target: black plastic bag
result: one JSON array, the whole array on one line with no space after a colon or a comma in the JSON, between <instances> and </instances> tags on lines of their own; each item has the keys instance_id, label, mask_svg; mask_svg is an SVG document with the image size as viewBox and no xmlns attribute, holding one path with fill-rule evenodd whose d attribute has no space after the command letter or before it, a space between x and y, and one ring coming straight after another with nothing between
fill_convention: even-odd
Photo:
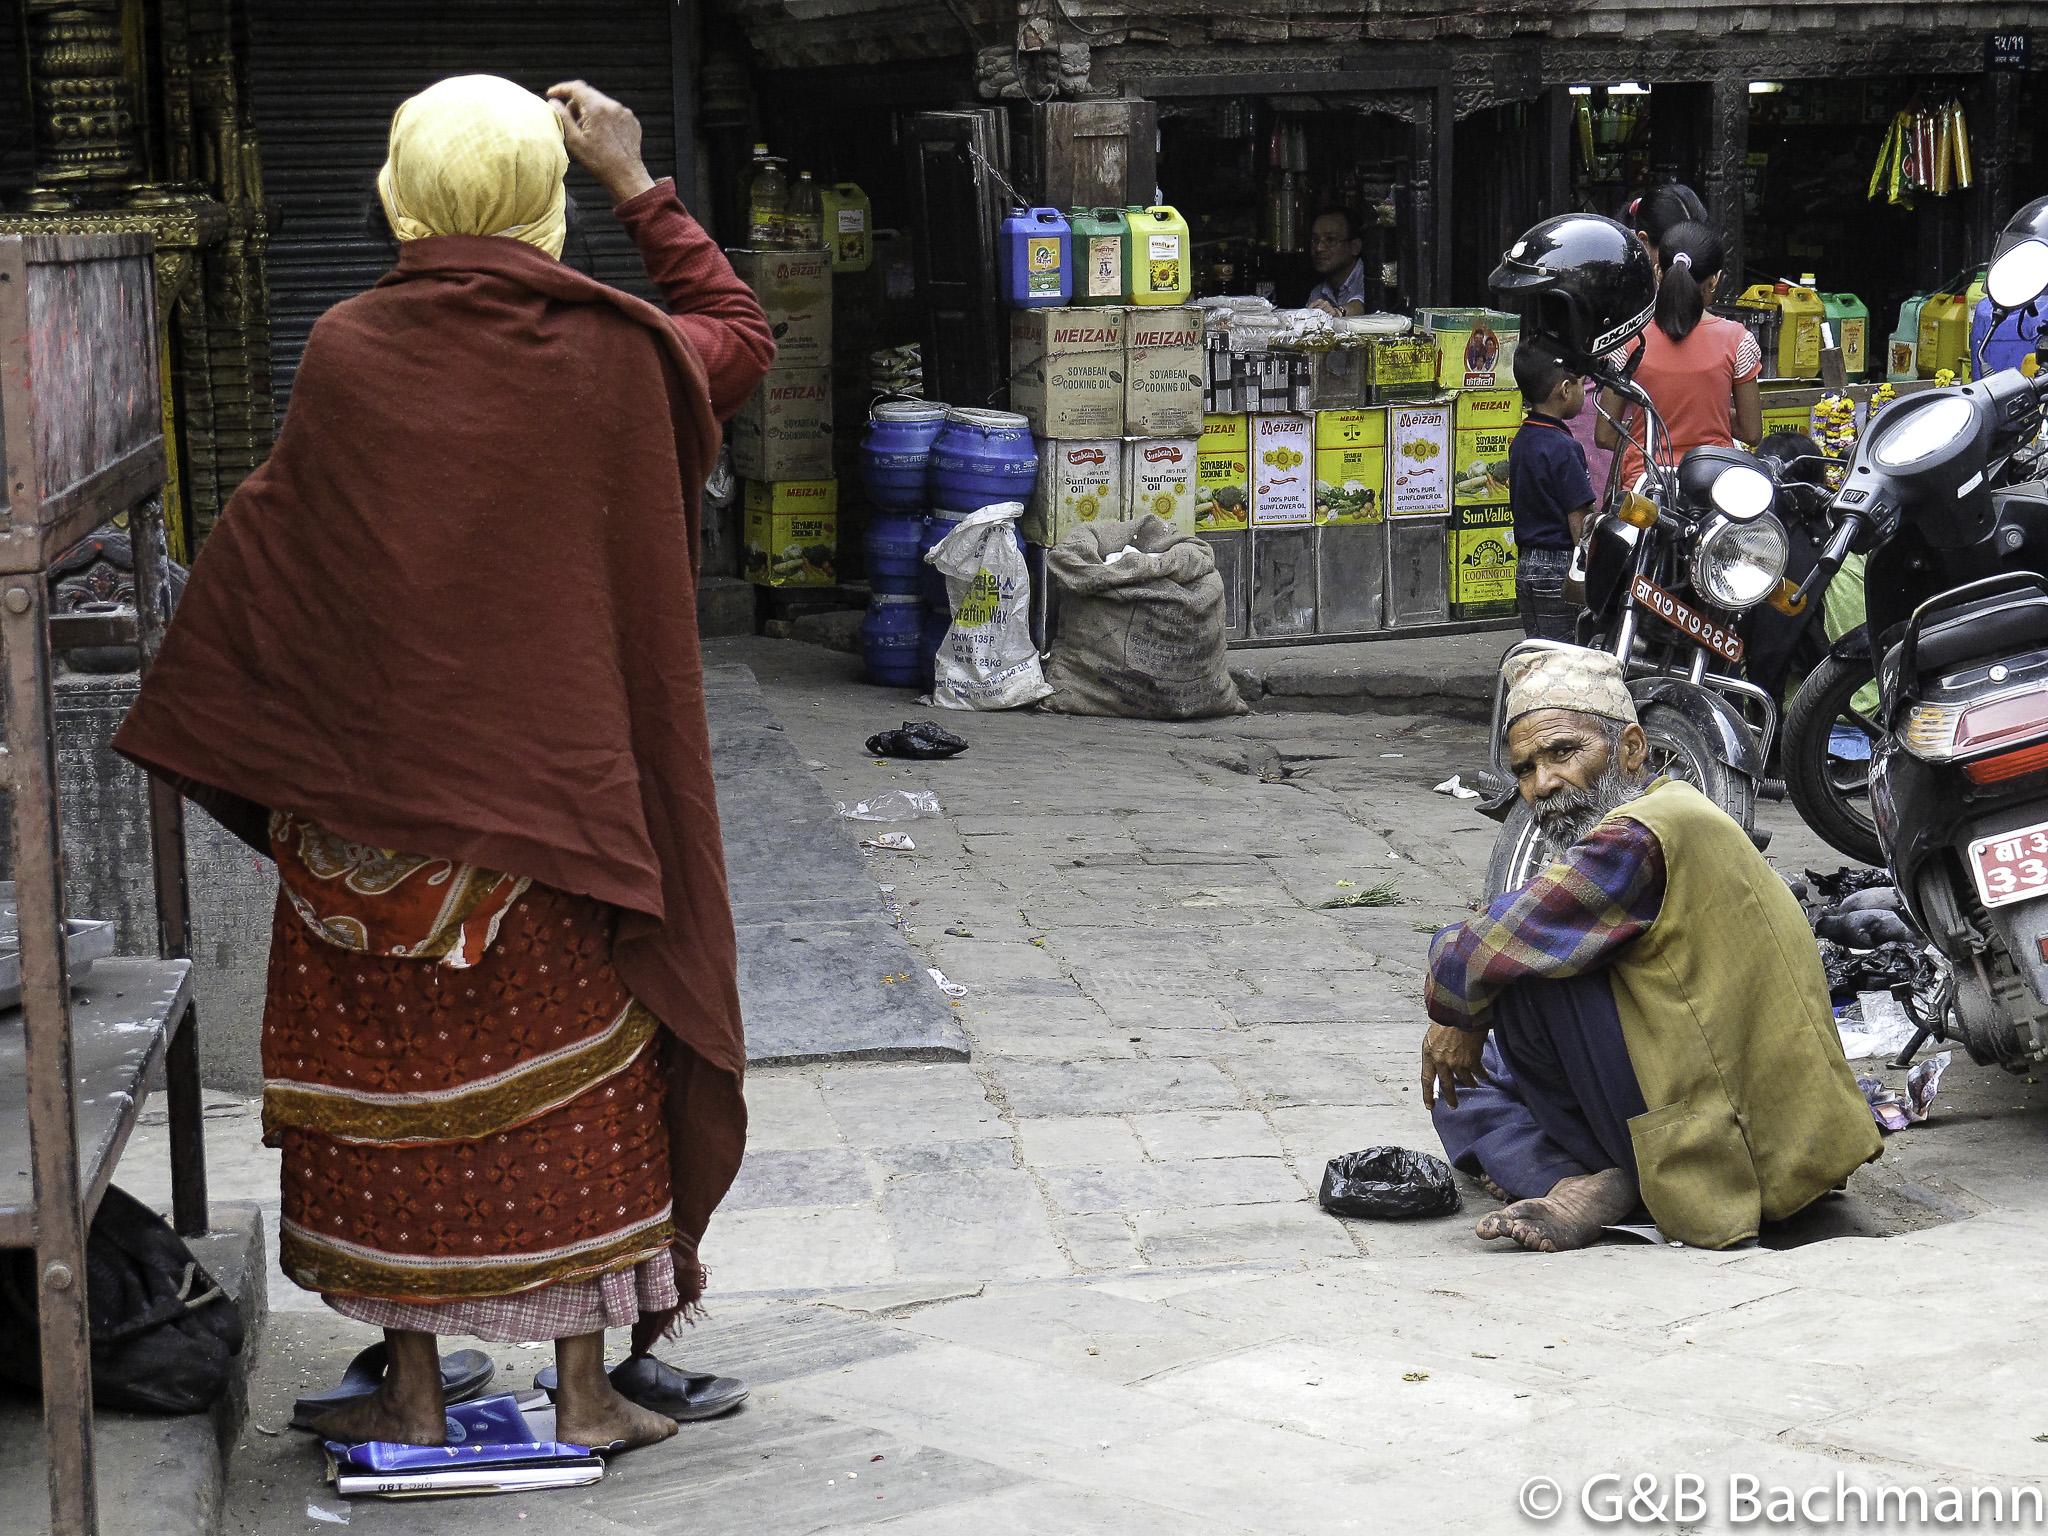
<instances>
[{"instance_id":1,"label":"black plastic bag","mask_svg":"<svg viewBox=\"0 0 2048 1536\"><path fill-rule=\"evenodd\" d=\"M162 1218L118 1187L108 1187L89 1230L86 1255L92 1396L96 1406L176 1414L203 1412L227 1389L230 1359L243 1345L243 1327L237 1308ZM41 1378L35 1254L25 1250L0 1255L0 1381L39 1390Z\"/></svg>"},{"instance_id":2,"label":"black plastic bag","mask_svg":"<svg viewBox=\"0 0 2048 1536\"><path fill-rule=\"evenodd\" d=\"M1389 1219L1446 1215L1456 1210L1461 1200L1448 1163L1432 1155L1398 1147L1384 1146L1341 1155L1329 1161L1318 1197L1323 1207L1335 1215Z\"/></svg>"},{"instance_id":3,"label":"black plastic bag","mask_svg":"<svg viewBox=\"0 0 2048 1536\"><path fill-rule=\"evenodd\" d=\"M1851 998L1863 991L1887 991L1898 985L1922 986L1932 983L1934 968L1918 944L1888 943L1861 953L1853 952L1823 936L1817 941L1831 996L1837 999Z\"/></svg>"},{"instance_id":4,"label":"black plastic bag","mask_svg":"<svg viewBox=\"0 0 2048 1536\"><path fill-rule=\"evenodd\" d=\"M1832 874L1824 875L1810 869L1804 872L1819 898L1831 905L1856 892L1876 886L1893 884L1892 877L1886 870L1877 868L1853 868L1844 866Z\"/></svg>"},{"instance_id":5,"label":"black plastic bag","mask_svg":"<svg viewBox=\"0 0 2048 1536\"><path fill-rule=\"evenodd\" d=\"M866 743L867 752L876 756L924 760L946 759L967 750L969 743L932 722L905 722L901 729L883 732L869 738Z\"/></svg>"}]
</instances>

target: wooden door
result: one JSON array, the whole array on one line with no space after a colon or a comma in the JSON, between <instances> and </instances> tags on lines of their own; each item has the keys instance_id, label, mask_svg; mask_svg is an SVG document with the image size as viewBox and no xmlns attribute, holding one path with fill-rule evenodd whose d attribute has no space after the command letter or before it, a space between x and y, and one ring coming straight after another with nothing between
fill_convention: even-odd
<instances>
[{"instance_id":1,"label":"wooden door","mask_svg":"<svg viewBox=\"0 0 2048 1536\"><path fill-rule=\"evenodd\" d=\"M903 137L916 269L923 317L922 340L926 397L964 406L1003 406L1007 400L1007 372L996 258L1007 176L1007 133L1004 113L997 108L916 113L905 120Z\"/></svg>"}]
</instances>

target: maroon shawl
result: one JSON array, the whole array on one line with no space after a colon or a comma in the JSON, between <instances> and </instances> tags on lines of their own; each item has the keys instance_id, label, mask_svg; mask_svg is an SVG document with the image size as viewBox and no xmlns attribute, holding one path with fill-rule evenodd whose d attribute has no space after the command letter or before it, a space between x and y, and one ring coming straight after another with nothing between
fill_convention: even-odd
<instances>
[{"instance_id":1,"label":"maroon shawl","mask_svg":"<svg viewBox=\"0 0 2048 1536\"><path fill-rule=\"evenodd\" d=\"M260 807L288 809L363 843L501 869L618 907L614 962L627 987L691 1050L667 1052L677 1228L695 1242L737 1170L744 1144L744 1043L696 625L699 495L719 443L703 362L669 316L511 239L437 236L404 244L397 268L369 292L335 306L313 329L274 454L240 489L198 560L162 651L113 745L145 768L172 781L266 853Z\"/></svg>"}]
</instances>

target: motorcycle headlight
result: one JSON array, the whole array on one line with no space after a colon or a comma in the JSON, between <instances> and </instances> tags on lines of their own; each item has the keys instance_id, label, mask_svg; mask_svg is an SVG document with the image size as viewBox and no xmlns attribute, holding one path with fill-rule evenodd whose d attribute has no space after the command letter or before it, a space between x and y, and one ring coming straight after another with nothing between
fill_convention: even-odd
<instances>
[{"instance_id":1,"label":"motorcycle headlight","mask_svg":"<svg viewBox=\"0 0 2048 1536\"><path fill-rule=\"evenodd\" d=\"M1697 541L1691 566L1692 587L1718 607L1737 612L1753 607L1768 597L1784 576L1788 553L1786 534L1775 516L1765 515L1741 522L1719 514L1708 520Z\"/></svg>"}]
</instances>

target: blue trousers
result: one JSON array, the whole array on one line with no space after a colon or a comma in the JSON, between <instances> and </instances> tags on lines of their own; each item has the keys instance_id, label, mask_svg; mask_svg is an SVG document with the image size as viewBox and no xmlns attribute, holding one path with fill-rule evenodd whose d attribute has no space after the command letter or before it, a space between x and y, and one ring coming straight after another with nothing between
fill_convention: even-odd
<instances>
[{"instance_id":1,"label":"blue trousers","mask_svg":"<svg viewBox=\"0 0 2048 1536\"><path fill-rule=\"evenodd\" d=\"M1494 1082L1460 1090L1456 1109L1439 1097L1433 1111L1435 1125L1450 1161L1469 1174L1483 1173L1515 1199L1542 1197L1561 1179L1619 1167L1635 1177L1635 1160L1627 1122L1647 1109L1628 1054L1609 981L1602 971L1576 978L1523 981L1505 990L1496 1000L1492 1035L1482 1057Z\"/></svg>"}]
</instances>

